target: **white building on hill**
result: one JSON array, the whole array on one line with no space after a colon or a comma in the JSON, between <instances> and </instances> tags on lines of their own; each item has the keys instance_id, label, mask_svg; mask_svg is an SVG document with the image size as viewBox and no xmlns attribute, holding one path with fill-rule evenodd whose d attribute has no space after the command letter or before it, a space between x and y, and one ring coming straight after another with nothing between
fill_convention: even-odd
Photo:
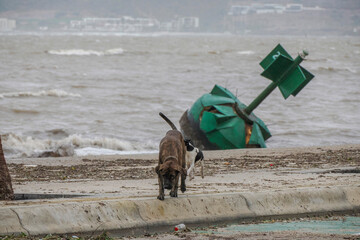
<instances>
[{"instance_id":1,"label":"white building on hill","mask_svg":"<svg viewBox=\"0 0 360 240\"><path fill-rule=\"evenodd\" d=\"M16 27L16 21L14 20L12 20L4 18L0 18L0 31L11 31L15 29Z\"/></svg>"}]
</instances>

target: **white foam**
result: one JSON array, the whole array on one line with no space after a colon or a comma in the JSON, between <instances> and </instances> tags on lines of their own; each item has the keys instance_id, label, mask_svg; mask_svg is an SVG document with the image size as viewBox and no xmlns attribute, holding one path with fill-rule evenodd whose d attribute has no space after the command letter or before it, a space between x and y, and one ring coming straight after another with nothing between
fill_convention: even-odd
<instances>
[{"instance_id":1,"label":"white foam","mask_svg":"<svg viewBox=\"0 0 360 240\"><path fill-rule=\"evenodd\" d=\"M100 148L86 147L86 148L75 149L75 154L78 156L97 155L120 155L137 154L151 153L155 153L159 152L155 150L141 151L116 151L116 150Z\"/></svg>"},{"instance_id":2,"label":"white foam","mask_svg":"<svg viewBox=\"0 0 360 240\"><path fill-rule=\"evenodd\" d=\"M61 55L72 56L70 55L79 56L84 56L95 55L100 56L102 52L90 50L76 49L70 49L68 50L51 50L47 52L50 54L57 55Z\"/></svg>"},{"instance_id":3,"label":"white foam","mask_svg":"<svg viewBox=\"0 0 360 240\"><path fill-rule=\"evenodd\" d=\"M124 53L124 50L121 48L117 48L113 49L110 49L105 51L105 55L119 55Z\"/></svg>"},{"instance_id":4,"label":"white foam","mask_svg":"<svg viewBox=\"0 0 360 240\"><path fill-rule=\"evenodd\" d=\"M122 151L125 150L135 150L137 146L133 146L133 144L127 141L111 138L103 137L87 138L77 134L75 134L70 136L63 140L63 141L72 143L75 147L80 148L86 147L93 146L106 149L110 149Z\"/></svg>"},{"instance_id":5,"label":"white foam","mask_svg":"<svg viewBox=\"0 0 360 240\"><path fill-rule=\"evenodd\" d=\"M246 51L238 51L237 53L240 55L251 55L255 54L255 52L250 50Z\"/></svg>"},{"instance_id":6,"label":"white foam","mask_svg":"<svg viewBox=\"0 0 360 240\"><path fill-rule=\"evenodd\" d=\"M59 140L47 139L38 139L28 136L24 136L13 134L7 134L2 137L3 148L6 155L11 158L22 157L37 157L60 156L69 156L76 155L80 156L91 155L103 155L126 154L145 153L156 152L154 147L152 147L148 144L135 144L127 141L114 138L98 137L90 138L75 134Z\"/></svg>"},{"instance_id":7,"label":"white foam","mask_svg":"<svg viewBox=\"0 0 360 240\"><path fill-rule=\"evenodd\" d=\"M348 72L356 74L357 72L355 69L348 67L345 68Z\"/></svg>"},{"instance_id":8,"label":"white foam","mask_svg":"<svg viewBox=\"0 0 360 240\"><path fill-rule=\"evenodd\" d=\"M99 148L89 147L85 147L87 148L83 148L77 149L75 150L75 154L78 156L95 155L114 155L122 153L120 152L122 151L118 151L110 149Z\"/></svg>"},{"instance_id":9,"label":"white foam","mask_svg":"<svg viewBox=\"0 0 360 240\"><path fill-rule=\"evenodd\" d=\"M47 53L55 55L74 56L89 56L93 55L97 56L116 55L120 55L124 53L124 50L121 48L117 48L113 49L109 49L104 51L91 50L77 49L71 49L55 50L51 50L47 51Z\"/></svg>"},{"instance_id":10,"label":"white foam","mask_svg":"<svg viewBox=\"0 0 360 240\"><path fill-rule=\"evenodd\" d=\"M39 97L43 96L58 97L81 97L81 95L79 94L69 93L63 90L59 89L50 89L48 90L43 90L35 92L13 92L0 94L0 98L4 98L9 97L7 98L22 97Z\"/></svg>"}]
</instances>

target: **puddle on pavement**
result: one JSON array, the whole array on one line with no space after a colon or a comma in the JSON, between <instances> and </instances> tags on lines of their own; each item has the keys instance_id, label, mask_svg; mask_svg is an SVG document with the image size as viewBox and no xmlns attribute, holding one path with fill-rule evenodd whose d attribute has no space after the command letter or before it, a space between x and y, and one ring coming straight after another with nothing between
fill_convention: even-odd
<instances>
[{"instance_id":1,"label":"puddle on pavement","mask_svg":"<svg viewBox=\"0 0 360 240\"><path fill-rule=\"evenodd\" d=\"M27 193L15 193L14 196L15 196L15 200L31 200L46 199L65 198L69 198L84 197L89 195L75 194L45 194Z\"/></svg>"},{"instance_id":2,"label":"puddle on pavement","mask_svg":"<svg viewBox=\"0 0 360 240\"><path fill-rule=\"evenodd\" d=\"M302 221L282 222L268 223L252 224L236 225L232 225L222 228L205 230L193 231L197 233L214 234L222 234L220 235L228 234L232 234L240 232L244 233L255 232L269 232L292 231L310 233L333 234L343 234L360 235L360 217L345 217L340 220L314 220Z\"/></svg>"}]
</instances>

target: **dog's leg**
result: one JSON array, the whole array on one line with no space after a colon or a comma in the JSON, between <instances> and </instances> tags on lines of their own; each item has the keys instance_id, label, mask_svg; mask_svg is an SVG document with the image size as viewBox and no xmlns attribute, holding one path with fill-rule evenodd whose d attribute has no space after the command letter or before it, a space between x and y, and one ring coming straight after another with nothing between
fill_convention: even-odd
<instances>
[{"instance_id":1,"label":"dog's leg","mask_svg":"<svg viewBox=\"0 0 360 240\"><path fill-rule=\"evenodd\" d=\"M159 194L157 198L160 200L164 200L165 194L164 194L163 177L160 173L158 176L159 188Z\"/></svg>"},{"instance_id":2,"label":"dog's leg","mask_svg":"<svg viewBox=\"0 0 360 240\"><path fill-rule=\"evenodd\" d=\"M176 197L179 195L177 194L178 188L178 183L180 174L177 174L172 183L173 186L171 191L170 194L171 197Z\"/></svg>"},{"instance_id":3,"label":"dog's leg","mask_svg":"<svg viewBox=\"0 0 360 240\"><path fill-rule=\"evenodd\" d=\"M162 200L164 200L164 195L165 197L164 190L164 186L163 184L164 180L162 175L160 174L159 167L155 167L157 168L155 169L157 174L158 174L158 178L159 190L159 194L157 198L157 199Z\"/></svg>"},{"instance_id":4,"label":"dog's leg","mask_svg":"<svg viewBox=\"0 0 360 240\"><path fill-rule=\"evenodd\" d=\"M204 166L204 162L205 161L201 160L201 177L204 178L204 171L203 173Z\"/></svg>"},{"instance_id":5,"label":"dog's leg","mask_svg":"<svg viewBox=\"0 0 360 240\"><path fill-rule=\"evenodd\" d=\"M189 178L190 182L194 177L194 171L195 163L195 159L192 159L191 165L190 166L187 171L187 175L188 175L190 179Z\"/></svg>"},{"instance_id":6,"label":"dog's leg","mask_svg":"<svg viewBox=\"0 0 360 240\"><path fill-rule=\"evenodd\" d=\"M190 174L190 180L194 179L195 173L195 162L194 165Z\"/></svg>"},{"instance_id":7,"label":"dog's leg","mask_svg":"<svg viewBox=\"0 0 360 240\"><path fill-rule=\"evenodd\" d=\"M183 173L181 173L181 190L183 194L186 190L185 179L186 181L186 175Z\"/></svg>"}]
</instances>

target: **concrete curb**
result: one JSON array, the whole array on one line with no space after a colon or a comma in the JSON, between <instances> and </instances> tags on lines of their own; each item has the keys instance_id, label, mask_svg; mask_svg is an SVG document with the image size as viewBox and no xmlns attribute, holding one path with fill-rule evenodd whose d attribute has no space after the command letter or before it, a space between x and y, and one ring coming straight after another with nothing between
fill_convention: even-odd
<instances>
[{"instance_id":1,"label":"concrete curb","mask_svg":"<svg viewBox=\"0 0 360 240\"><path fill-rule=\"evenodd\" d=\"M73 234L86 235L97 234L104 231L116 235L133 235L172 230L174 225L184 223L189 226L199 226L217 223L244 221L271 218L282 218L296 216L327 214L331 212L343 213L360 211L360 186L354 187L309 188L281 191L250 193L241 193L201 195L188 196L180 194L179 198L166 197L165 201L160 201L154 198L116 199L96 198L83 198L43 202L27 201L18 203L8 202L0 202L0 235L6 235L24 233L29 235L64 234Z\"/></svg>"}]
</instances>

